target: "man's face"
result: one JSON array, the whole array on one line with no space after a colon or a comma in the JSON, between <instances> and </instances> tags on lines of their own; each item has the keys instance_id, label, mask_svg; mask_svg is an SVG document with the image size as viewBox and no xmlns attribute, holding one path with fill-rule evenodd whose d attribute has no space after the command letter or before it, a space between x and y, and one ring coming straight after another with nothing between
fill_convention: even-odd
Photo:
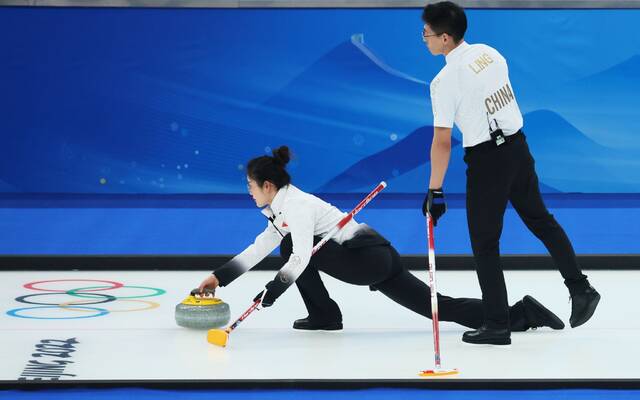
<instances>
[{"instance_id":1,"label":"man's face","mask_svg":"<svg viewBox=\"0 0 640 400\"><path fill-rule=\"evenodd\" d=\"M443 35L442 33L438 34L433 31L429 25L425 24L423 28L422 35L423 40L431 54L435 56L436 55L444 54L444 46Z\"/></svg>"}]
</instances>

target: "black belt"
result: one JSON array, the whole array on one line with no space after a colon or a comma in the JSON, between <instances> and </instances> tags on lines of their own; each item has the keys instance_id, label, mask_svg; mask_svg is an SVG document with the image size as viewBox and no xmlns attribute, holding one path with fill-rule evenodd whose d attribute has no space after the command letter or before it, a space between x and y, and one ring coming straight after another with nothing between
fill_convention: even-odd
<instances>
[{"instance_id":1,"label":"black belt","mask_svg":"<svg viewBox=\"0 0 640 400\"><path fill-rule=\"evenodd\" d=\"M508 144L516 140L524 138L524 133L522 130L518 130L517 132L511 135L505 136L505 143L499 146L496 145L494 141L490 140L485 142L483 142L474 146L464 148L465 154L468 154L472 152L478 152L478 151L482 152L491 150Z\"/></svg>"}]
</instances>

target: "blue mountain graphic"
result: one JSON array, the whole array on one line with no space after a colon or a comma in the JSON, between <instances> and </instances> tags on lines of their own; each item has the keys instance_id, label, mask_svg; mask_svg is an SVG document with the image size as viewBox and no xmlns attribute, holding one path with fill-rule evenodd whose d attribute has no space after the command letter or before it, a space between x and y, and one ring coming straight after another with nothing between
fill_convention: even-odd
<instances>
[{"instance_id":1,"label":"blue mountain graphic","mask_svg":"<svg viewBox=\"0 0 640 400\"><path fill-rule=\"evenodd\" d=\"M220 94L212 81L182 80L184 74L167 75L155 70L146 70L145 76L129 75L96 93L87 81L75 88L74 96L55 108L44 105L37 109L39 119L25 127L23 121L11 120L10 130L24 133L12 136L9 145L13 155L0 161L0 174L7 183L24 192L162 193L245 192L241 166L250 158L263 154L268 146L289 145L297 157L290 166L296 183L313 187L329 179L364 157L389 147L392 137L402 138L431 121L427 84L387 66L365 45L362 35L355 35L324 55L266 102L258 104L243 97L242 91L234 98ZM21 160L38 160L45 168L18 169L14 167ZM52 91L65 92L65 84L51 86Z\"/></svg>"},{"instance_id":2,"label":"blue mountain graphic","mask_svg":"<svg viewBox=\"0 0 640 400\"><path fill-rule=\"evenodd\" d=\"M363 35L353 35L351 39L340 44L324 55L262 105L263 110L258 108L259 121L266 132L283 132L283 137L295 137L304 142L304 146L299 149L294 148L304 166L296 174L297 179L312 183L326 182L336 176L336 171L345 170L362 158L383 150L394 143L392 138L401 138L421 127L430 123L431 117L428 88L426 83L394 69L383 62L371 49L365 46ZM353 191L359 181L349 185L340 178L343 183L330 185L335 191ZM308 165L331 165L333 169L321 168L309 168ZM406 168L404 164L397 167L402 170Z\"/></svg>"},{"instance_id":3,"label":"blue mountain graphic","mask_svg":"<svg viewBox=\"0 0 640 400\"><path fill-rule=\"evenodd\" d=\"M412 170L426 163L429 159L429 150L433 136L433 126L424 126L414 131L406 137L390 147L361 160L317 189L318 192L342 192L349 191L362 186L372 186L383 180L389 180ZM460 142L452 137L452 146L457 146Z\"/></svg>"},{"instance_id":4,"label":"blue mountain graphic","mask_svg":"<svg viewBox=\"0 0 640 400\"><path fill-rule=\"evenodd\" d=\"M525 114L524 119L524 129L527 135L527 140L530 146L545 148L545 153L555 149L562 150L566 156L571 156L571 154L577 154L585 156L599 154L603 154L609 151L609 149L595 142L581 132L558 114L549 110L539 110Z\"/></svg>"},{"instance_id":5,"label":"blue mountain graphic","mask_svg":"<svg viewBox=\"0 0 640 400\"><path fill-rule=\"evenodd\" d=\"M620 110L636 110L640 105L640 98L637 94L640 89L640 55L635 55L626 60L605 70L559 87L549 93L552 104L559 104L562 108L553 107L554 110L582 111L588 114L596 113L601 115L610 112L618 114Z\"/></svg>"},{"instance_id":6,"label":"blue mountain graphic","mask_svg":"<svg viewBox=\"0 0 640 400\"><path fill-rule=\"evenodd\" d=\"M634 79L637 85L637 79L640 79L640 55L634 55L626 60L605 70L582 79L577 82L591 85L606 85L608 86L615 83L622 85L621 87L611 87L617 90L627 88L631 83L634 86L633 83Z\"/></svg>"},{"instance_id":7,"label":"blue mountain graphic","mask_svg":"<svg viewBox=\"0 0 640 400\"><path fill-rule=\"evenodd\" d=\"M423 187L428 175L428 166L433 130L433 126L426 126L418 129L396 144L382 151L362 159L317 189L316 192L340 192L351 191L355 188L365 188L374 185L381 180L387 180L390 185L389 191L411 193ZM464 153L459 141L452 137L452 150L450 162L446 177L445 186L448 193L464 193L466 178L465 172L466 166L462 160ZM406 175L415 177L415 169L420 167L425 170L423 178L409 181L397 179ZM559 192L555 188L540 182L540 190L545 193L554 193Z\"/></svg>"},{"instance_id":8,"label":"blue mountain graphic","mask_svg":"<svg viewBox=\"0 0 640 400\"><path fill-rule=\"evenodd\" d=\"M634 55L626 60L605 70L579 80L562 85L550 91L540 93L538 104L544 104L544 107L552 110L569 120L585 135L608 147L615 148L619 151L623 152L628 149L640 150L640 138L637 133L640 129L640 120L637 116L640 103L640 55ZM636 175L640 174L640 170L635 170Z\"/></svg>"},{"instance_id":9,"label":"blue mountain graphic","mask_svg":"<svg viewBox=\"0 0 640 400\"><path fill-rule=\"evenodd\" d=\"M524 128L528 143L536 161L538 175L541 181L563 192L637 192L640 188L640 160L631 153L610 149L595 142L581 132L559 115L551 111L541 110L526 114Z\"/></svg>"},{"instance_id":10,"label":"blue mountain graphic","mask_svg":"<svg viewBox=\"0 0 640 400\"><path fill-rule=\"evenodd\" d=\"M410 132L427 123L430 118L429 94L427 84L424 82L395 70L378 58L371 49L365 46L363 35L353 35L350 41L343 42L324 55L264 104L268 106L286 110L294 114L311 115L317 119L358 126L362 129L387 136L392 132Z\"/></svg>"},{"instance_id":11,"label":"blue mountain graphic","mask_svg":"<svg viewBox=\"0 0 640 400\"><path fill-rule=\"evenodd\" d=\"M604 192L623 192L638 189L640 180L638 176L626 172L629 166L637 166L639 162L631 158L621 158L619 153L600 145L587 137L556 113L545 110L525 114L525 130L527 141L536 160L540 188L543 193L568 192L593 192L594 185ZM379 152L361 159L317 189L320 192L342 192L373 185L382 179L391 180L422 166L427 169L426 164L429 160L429 150L434 128L425 126L416 130L399 142ZM452 152L450 164L445 183L448 193L464 193L465 171L466 167L462 160L463 152L459 142L452 137ZM401 188L393 187L393 191L414 192L421 182L417 182L413 185ZM625 175L626 179L615 179Z\"/></svg>"}]
</instances>

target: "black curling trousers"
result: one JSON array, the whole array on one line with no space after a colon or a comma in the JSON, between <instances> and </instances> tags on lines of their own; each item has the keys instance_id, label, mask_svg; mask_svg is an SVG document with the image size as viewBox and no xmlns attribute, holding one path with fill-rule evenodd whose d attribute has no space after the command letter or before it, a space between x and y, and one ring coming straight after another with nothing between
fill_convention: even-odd
<instances>
[{"instance_id":1,"label":"black curling trousers","mask_svg":"<svg viewBox=\"0 0 640 400\"><path fill-rule=\"evenodd\" d=\"M466 205L469 233L479 282L482 292L483 305L487 326L491 328L506 328L509 324L509 311L504 276L499 257L499 241L502 231L504 214L509 201L530 231L545 245L571 292L586 289L588 284L587 277L581 273L573 248L565 232L545 206L539 190L538 178L535 171L534 160L530 153L524 134L519 131L504 144L497 147L492 143L487 142L465 150L465 161L467 165Z\"/></svg>"},{"instance_id":2,"label":"black curling trousers","mask_svg":"<svg viewBox=\"0 0 640 400\"><path fill-rule=\"evenodd\" d=\"M297 286L312 320L322 322L342 321L342 317L339 307L330 297L319 275L320 270L341 281L357 285L366 285L382 293L400 305L426 317L431 318L430 287L405 269L396 250L390 245L379 245L355 248L348 248L330 239L311 259L309 264L296 281ZM455 298L438 294L439 320L455 322L461 325L473 328L481 327L484 317L481 299ZM518 302L511 309L511 320L518 323L519 327L512 330L523 330L527 328L522 302ZM292 243L290 233L281 242L280 249L283 259L288 260L292 252ZM314 237L314 243L318 242L321 237Z\"/></svg>"}]
</instances>

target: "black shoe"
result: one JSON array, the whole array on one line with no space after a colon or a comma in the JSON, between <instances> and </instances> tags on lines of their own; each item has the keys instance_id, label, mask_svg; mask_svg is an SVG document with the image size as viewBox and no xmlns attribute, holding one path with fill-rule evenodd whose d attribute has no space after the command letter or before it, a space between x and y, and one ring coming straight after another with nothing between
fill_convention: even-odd
<instances>
[{"instance_id":1,"label":"black shoe","mask_svg":"<svg viewBox=\"0 0 640 400\"><path fill-rule=\"evenodd\" d=\"M570 324L573 329L587 322L593 315L601 297L599 293L590 285L587 289L580 292L573 293L571 294L572 310L570 320Z\"/></svg>"},{"instance_id":2,"label":"black shoe","mask_svg":"<svg viewBox=\"0 0 640 400\"><path fill-rule=\"evenodd\" d=\"M509 329L497 329L489 328L484 325L473 331L468 331L463 334L462 341L467 343L476 344L508 345L511 344L510 331Z\"/></svg>"},{"instance_id":3,"label":"black shoe","mask_svg":"<svg viewBox=\"0 0 640 400\"><path fill-rule=\"evenodd\" d=\"M343 325L341 321L326 322L314 321L308 318L295 320L293 324L293 329L304 330L319 330L334 331L343 329Z\"/></svg>"},{"instance_id":4,"label":"black shoe","mask_svg":"<svg viewBox=\"0 0 640 400\"><path fill-rule=\"evenodd\" d=\"M565 326L561 319L531 296L528 295L523 298L523 302L525 315L529 328L548 327L555 330L559 330L564 329Z\"/></svg>"}]
</instances>

